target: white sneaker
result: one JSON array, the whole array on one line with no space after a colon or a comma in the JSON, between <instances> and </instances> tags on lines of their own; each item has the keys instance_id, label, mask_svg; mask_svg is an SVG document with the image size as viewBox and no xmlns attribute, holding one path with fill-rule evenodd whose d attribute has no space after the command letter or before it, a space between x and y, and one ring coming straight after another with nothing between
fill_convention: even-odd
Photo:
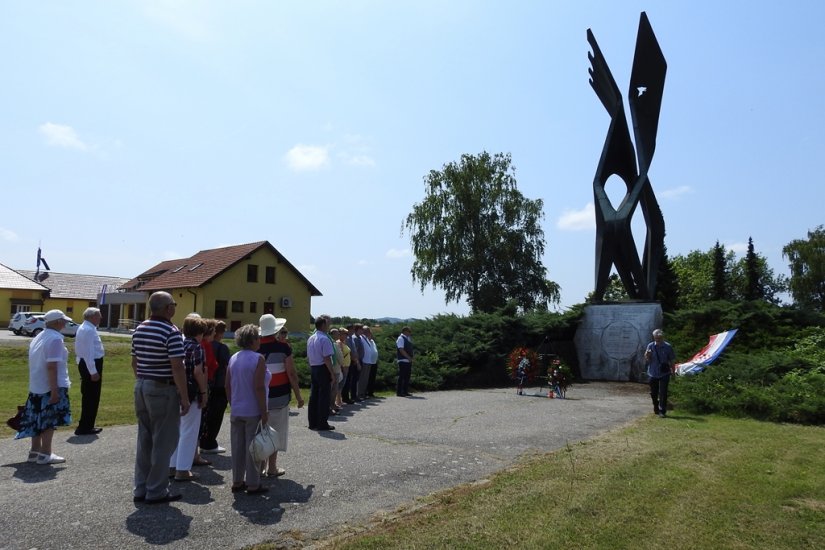
<instances>
[{"instance_id":1,"label":"white sneaker","mask_svg":"<svg viewBox=\"0 0 825 550\"><path fill-rule=\"evenodd\" d=\"M42 456L41 453L37 452L30 451L27 460L28 463L36 463L41 456Z\"/></svg>"},{"instance_id":2,"label":"white sneaker","mask_svg":"<svg viewBox=\"0 0 825 550\"><path fill-rule=\"evenodd\" d=\"M58 464L66 462L66 459L53 453L49 454L51 455L42 454L38 457L36 463L40 465Z\"/></svg>"},{"instance_id":3,"label":"white sneaker","mask_svg":"<svg viewBox=\"0 0 825 550\"><path fill-rule=\"evenodd\" d=\"M220 446L215 447L217 448L211 449L205 449L201 448L200 451L201 454L212 454L225 453L227 449Z\"/></svg>"}]
</instances>

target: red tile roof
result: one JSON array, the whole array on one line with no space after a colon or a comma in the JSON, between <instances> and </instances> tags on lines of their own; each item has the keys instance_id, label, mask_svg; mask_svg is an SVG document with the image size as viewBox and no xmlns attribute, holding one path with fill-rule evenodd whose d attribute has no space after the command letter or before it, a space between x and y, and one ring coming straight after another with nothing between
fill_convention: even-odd
<instances>
[{"instance_id":1,"label":"red tile roof","mask_svg":"<svg viewBox=\"0 0 825 550\"><path fill-rule=\"evenodd\" d=\"M321 296L320 291L305 277L281 254L267 240L258 242L200 251L191 257L161 262L121 286L122 289L131 290L150 291L167 290L177 288L197 288L211 281L230 268L263 247L269 248L279 261L292 269L297 276L306 283L312 296Z\"/></svg>"}]
</instances>

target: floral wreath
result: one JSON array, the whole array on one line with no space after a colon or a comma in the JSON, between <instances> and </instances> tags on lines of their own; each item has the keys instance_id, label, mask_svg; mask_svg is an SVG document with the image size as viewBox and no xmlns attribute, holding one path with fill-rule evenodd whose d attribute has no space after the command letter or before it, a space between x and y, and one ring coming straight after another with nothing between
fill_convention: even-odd
<instances>
[{"instance_id":1,"label":"floral wreath","mask_svg":"<svg viewBox=\"0 0 825 550\"><path fill-rule=\"evenodd\" d=\"M524 347L516 347L509 353L506 365L506 369L510 378L515 380L519 378L519 365L524 357L529 361L529 366L526 370L527 381L532 382L535 377L539 375L539 368L540 364L538 355L534 351Z\"/></svg>"},{"instance_id":2,"label":"floral wreath","mask_svg":"<svg viewBox=\"0 0 825 550\"><path fill-rule=\"evenodd\" d=\"M570 368L558 359L554 359L548 369L547 378L548 376L548 382L551 387L558 386L561 390L565 390L571 383L573 378L572 372Z\"/></svg>"}]
</instances>

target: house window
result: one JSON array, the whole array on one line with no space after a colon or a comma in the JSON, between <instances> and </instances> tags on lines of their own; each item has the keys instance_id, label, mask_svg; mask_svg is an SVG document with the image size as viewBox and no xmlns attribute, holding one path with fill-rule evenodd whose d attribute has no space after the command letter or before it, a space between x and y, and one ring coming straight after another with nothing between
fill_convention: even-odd
<instances>
[{"instance_id":1,"label":"house window","mask_svg":"<svg viewBox=\"0 0 825 550\"><path fill-rule=\"evenodd\" d=\"M247 264L247 282L258 282L258 266L253 264Z\"/></svg>"},{"instance_id":2,"label":"house window","mask_svg":"<svg viewBox=\"0 0 825 550\"><path fill-rule=\"evenodd\" d=\"M266 266L265 271L265 282L268 284L275 284L276 280L275 279L275 266Z\"/></svg>"},{"instance_id":3,"label":"house window","mask_svg":"<svg viewBox=\"0 0 825 550\"><path fill-rule=\"evenodd\" d=\"M227 300L215 300L215 318L227 318Z\"/></svg>"},{"instance_id":4,"label":"house window","mask_svg":"<svg viewBox=\"0 0 825 550\"><path fill-rule=\"evenodd\" d=\"M250 302L249 305L249 312L252 313L257 313L257 302Z\"/></svg>"},{"instance_id":5,"label":"house window","mask_svg":"<svg viewBox=\"0 0 825 550\"><path fill-rule=\"evenodd\" d=\"M67 306L66 311L67 314L72 313L73 313L73 306Z\"/></svg>"},{"instance_id":6,"label":"house window","mask_svg":"<svg viewBox=\"0 0 825 550\"><path fill-rule=\"evenodd\" d=\"M243 313L244 309L244 302L242 301L232 301L231 308L232 306L232 312L235 313Z\"/></svg>"},{"instance_id":7,"label":"house window","mask_svg":"<svg viewBox=\"0 0 825 550\"><path fill-rule=\"evenodd\" d=\"M264 302L263 304L264 314L274 314L275 305L274 302Z\"/></svg>"}]
</instances>

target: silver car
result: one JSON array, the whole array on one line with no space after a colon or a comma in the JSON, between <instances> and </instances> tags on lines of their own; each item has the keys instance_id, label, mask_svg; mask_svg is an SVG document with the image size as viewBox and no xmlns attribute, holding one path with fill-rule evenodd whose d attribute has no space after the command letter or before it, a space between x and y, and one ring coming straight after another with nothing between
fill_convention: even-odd
<instances>
[{"instance_id":1,"label":"silver car","mask_svg":"<svg viewBox=\"0 0 825 550\"><path fill-rule=\"evenodd\" d=\"M21 333L28 336L37 336L45 327L45 322L42 315L31 317L23 326L20 330ZM67 321L64 328L60 332L65 336L75 337L79 325L72 321Z\"/></svg>"},{"instance_id":2,"label":"silver car","mask_svg":"<svg viewBox=\"0 0 825 550\"><path fill-rule=\"evenodd\" d=\"M21 335L21 330L24 325L30 318L44 315L44 312L19 312L14 314L9 324L8 329L12 331L16 335Z\"/></svg>"}]
</instances>

